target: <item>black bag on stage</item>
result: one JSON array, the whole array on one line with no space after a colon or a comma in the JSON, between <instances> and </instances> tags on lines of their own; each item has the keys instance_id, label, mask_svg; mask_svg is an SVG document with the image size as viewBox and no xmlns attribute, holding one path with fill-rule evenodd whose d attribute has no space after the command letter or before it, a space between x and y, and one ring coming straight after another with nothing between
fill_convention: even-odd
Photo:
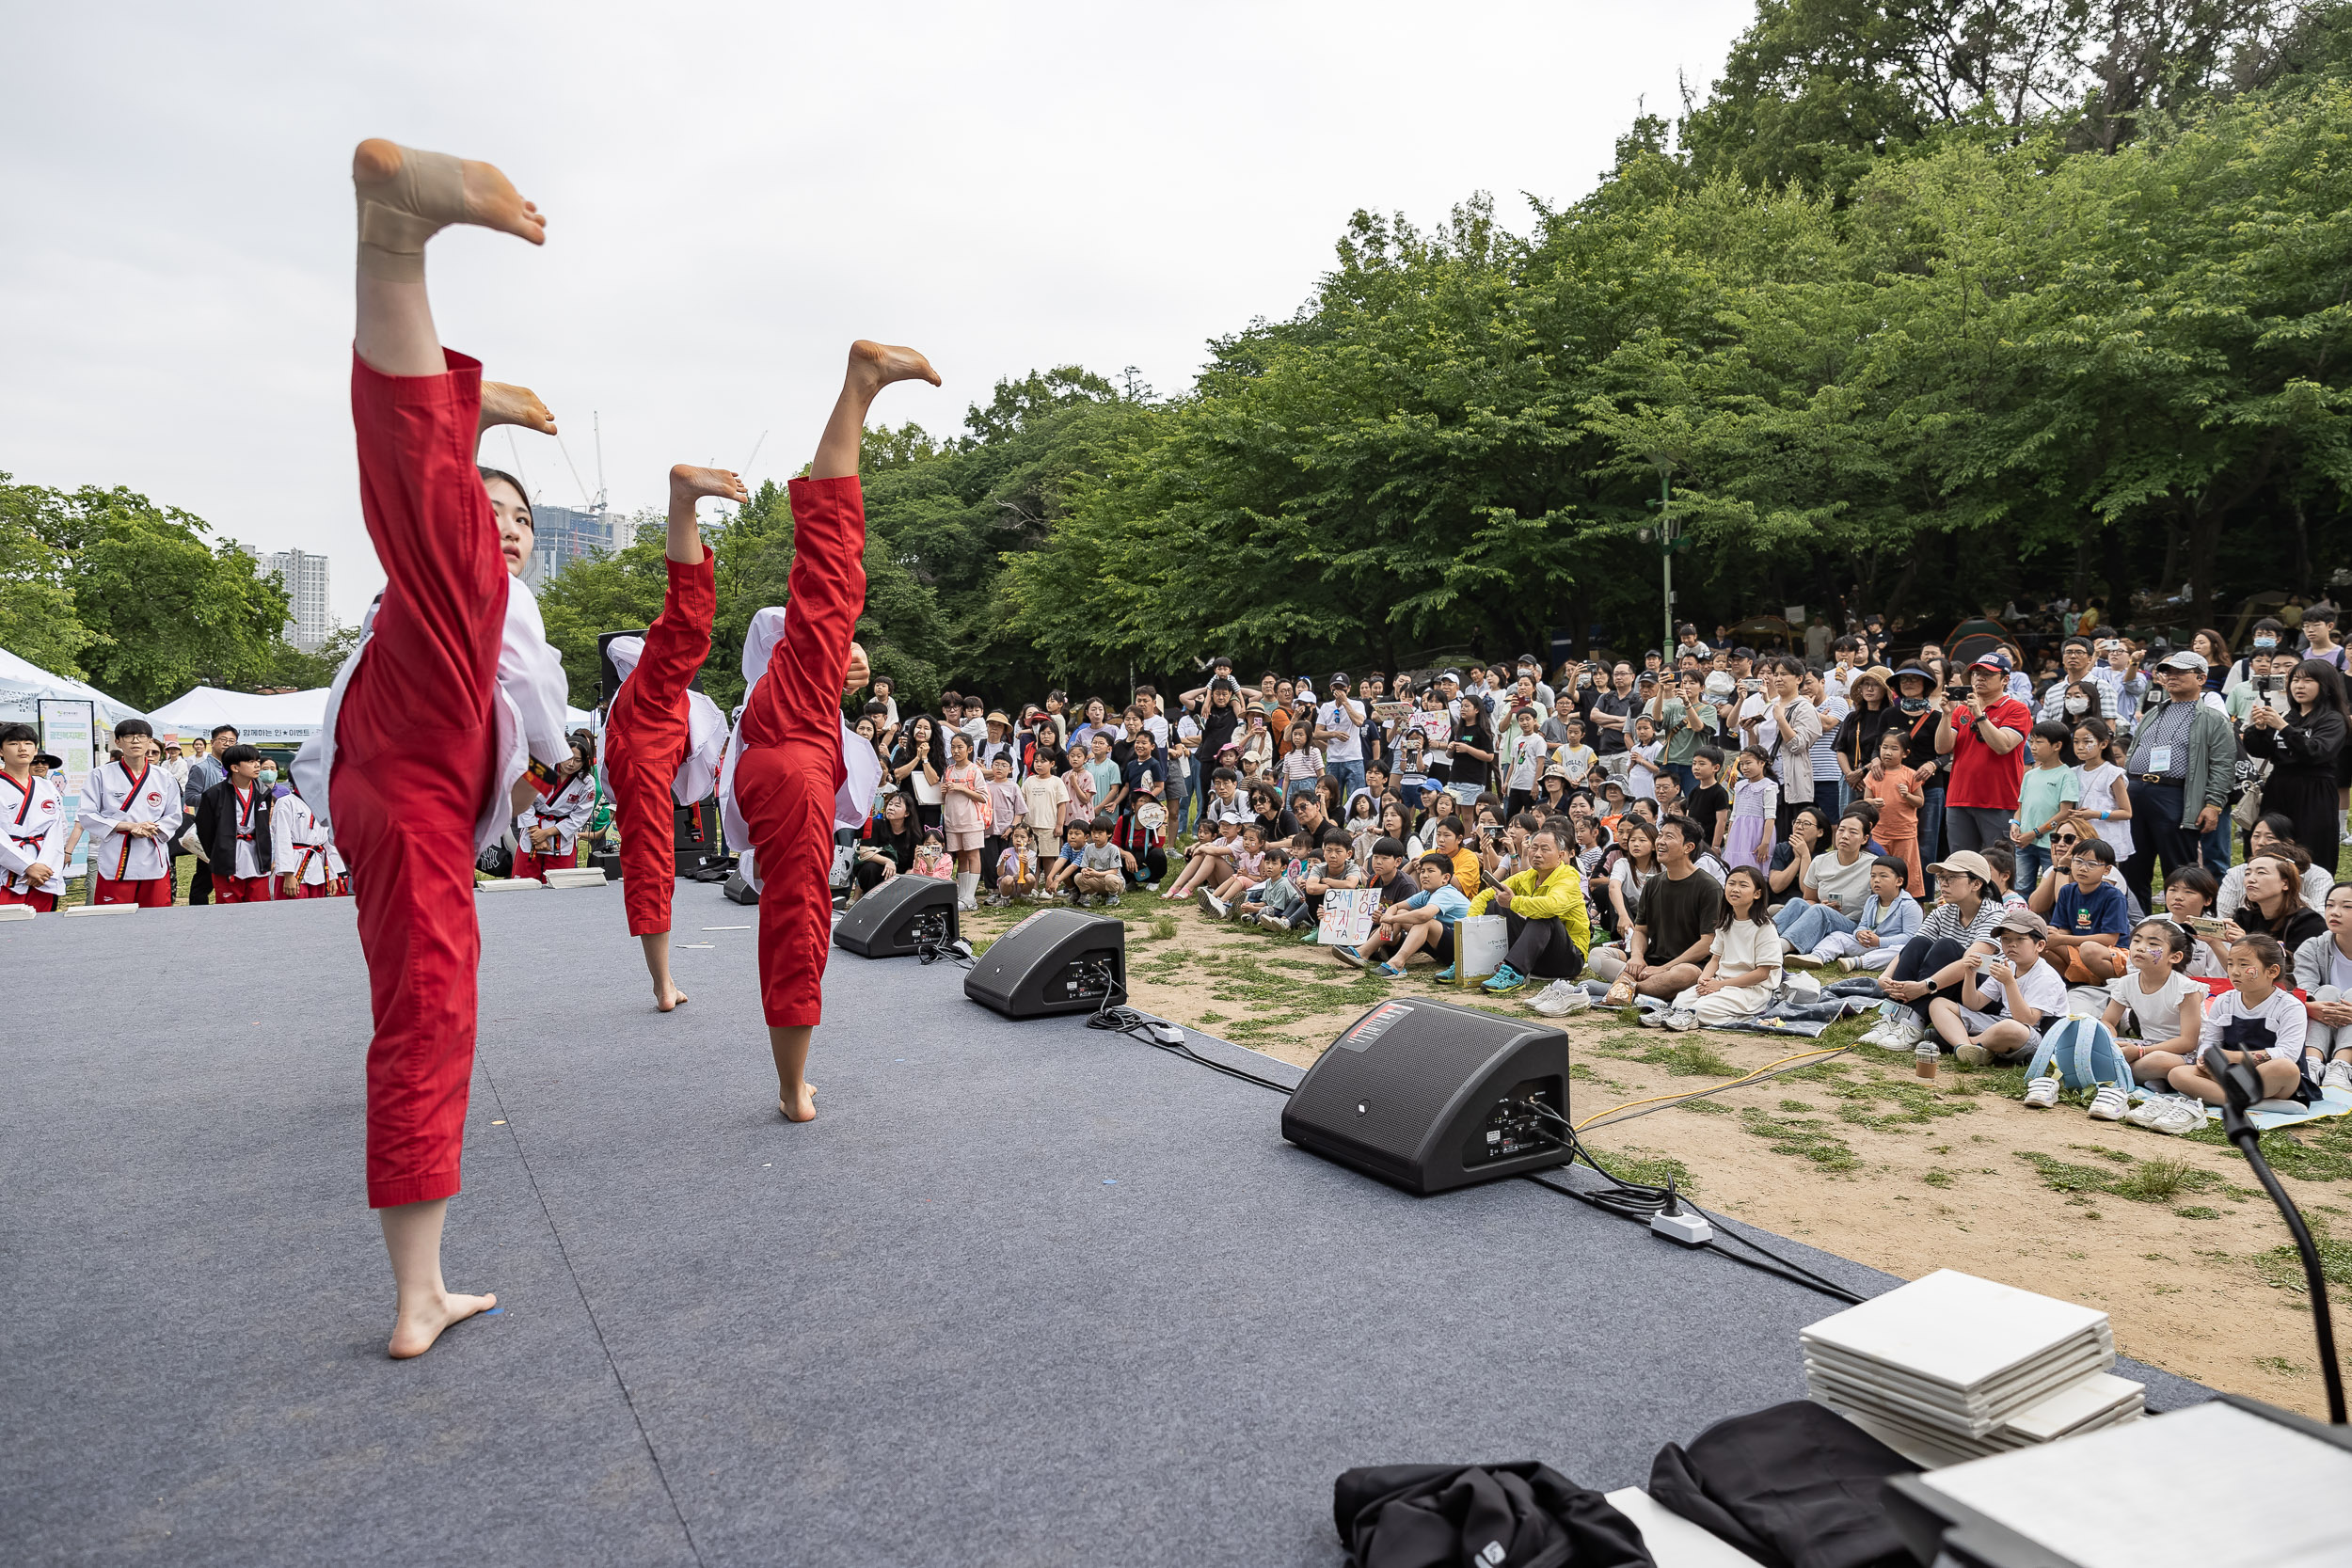
<instances>
[{"instance_id":1,"label":"black bag on stage","mask_svg":"<svg viewBox=\"0 0 2352 1568\"><path fill-rule=\"evenodd\" d=\"M1581 1488L1540 1463L1527 1462L1492 1466L1394 1465L1349 1469L1335 1482L1334 1519L1353 1568L1455 1568L1473 1563L1485 1568L1654 1568L1637 1527L1597 1492Z\"/></svg>"},{"instance_id":2,"label":"black bag on stage","mask_svg":"<svg viewBox=\"0 0 2352 1568\"><path fill-rule=\"evenodd\" d=\"M492 878L504 879L512 877L514 866L513 853L504 842L501 841L481 851L477 858L477 869Z\"/></svg>"},{"instance_id":3,"label":"black bag on stage","mask_svg":"<svg viewBox=\"0 0 2352 1568\"><path fill-rule=\"evenodd\" d=\"M1719 1422L1696 1437L1687 1449L1669 1443L1657 1454L1647 1489L1654 1501L1699 1526L1770 1568L1913 1568L1915 1561L1884 1512L1883 1482L1887 1476L1915 1473L1920 1467L1834 1411L1808 1401L1796 1401Z\"/></svg>"}]
</instances>

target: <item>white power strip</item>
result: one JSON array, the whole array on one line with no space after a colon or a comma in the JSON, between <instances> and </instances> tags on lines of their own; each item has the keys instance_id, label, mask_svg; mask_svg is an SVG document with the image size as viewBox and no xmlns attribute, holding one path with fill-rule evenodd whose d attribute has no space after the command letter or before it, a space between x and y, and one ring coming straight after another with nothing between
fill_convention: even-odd
<instances>
[{"instance_id":1,"label":"white power strip","mask_svg":"<svg viewBox=\"0 0 2352 1568\"><path fill-rule=\"evenodd\" d=\"M1710 1223L1704 1215L1689 1210L1678 1210L1673 1212L1661 1212L1651 1216L1650 1227L1654 1232L1686 1246L1695 1247L1704 1245L1713 1241L1714 1231Z\"/></svg>"}]
</instances>

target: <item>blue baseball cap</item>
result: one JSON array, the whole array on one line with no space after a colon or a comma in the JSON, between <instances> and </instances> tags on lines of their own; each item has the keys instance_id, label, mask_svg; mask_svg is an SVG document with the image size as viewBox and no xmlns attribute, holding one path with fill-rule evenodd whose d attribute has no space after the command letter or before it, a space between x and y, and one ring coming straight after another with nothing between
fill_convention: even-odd
<instances>
[{"instance_id":1,"label":"blue baseball cap","mask_svg":"<svg viewBox=\"0 0 2352 1568\"><path fill-rule=\"evenodd\" d=\"M1996 649L1979 656L1970 663L1970 669L1983 668L1993 670L2005 675L2012 672L2012 664L2006 654Z\"/></svg>"}]
</instances>

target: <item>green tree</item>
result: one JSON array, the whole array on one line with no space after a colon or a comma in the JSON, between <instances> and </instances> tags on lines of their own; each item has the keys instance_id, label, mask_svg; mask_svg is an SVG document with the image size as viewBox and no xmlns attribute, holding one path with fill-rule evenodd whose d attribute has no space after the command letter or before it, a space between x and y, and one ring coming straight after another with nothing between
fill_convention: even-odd
<instances>
[{"instance_id":1,"label":"green tree","mask_svg":"<svg viewBox=\"0 0 2352 1568\"><path fill-rule=\"evenodd\" d=\"M76 610L66 557L47 542L40 515L56 504L51 493L39 487L13 484L6 473L0 473L0 646L56 674L79 679L85 674L77 659L100 636L83 624Z\"/></svg>"}]
</instances>

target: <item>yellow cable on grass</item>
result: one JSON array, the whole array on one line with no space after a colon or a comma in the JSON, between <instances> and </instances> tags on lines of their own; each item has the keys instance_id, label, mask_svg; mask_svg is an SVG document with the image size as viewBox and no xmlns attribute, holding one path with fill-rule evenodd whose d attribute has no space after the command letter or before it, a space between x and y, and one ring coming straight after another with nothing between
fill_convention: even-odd
<instances>
[{"instance_id":1,"label":"yellow cable on grass","mask_svg":"<svg viewBox=\"0 0 2352 1568\"><path fill-rule=\"evenodd\" d=\"M1721 1084L1704 1089L1651 1097L1611 1107L1573 1123L1574 1130L1580 1132L1593 1123L1622 1112L1662 1101L1693 1099L1721 1092L1771 1073L1776 1068L1815 1057L1840 1054L1851 1047L1842 1045L1835 1048L1821 1048L1787 1056Z\"/></svg>"}]
</instances>

